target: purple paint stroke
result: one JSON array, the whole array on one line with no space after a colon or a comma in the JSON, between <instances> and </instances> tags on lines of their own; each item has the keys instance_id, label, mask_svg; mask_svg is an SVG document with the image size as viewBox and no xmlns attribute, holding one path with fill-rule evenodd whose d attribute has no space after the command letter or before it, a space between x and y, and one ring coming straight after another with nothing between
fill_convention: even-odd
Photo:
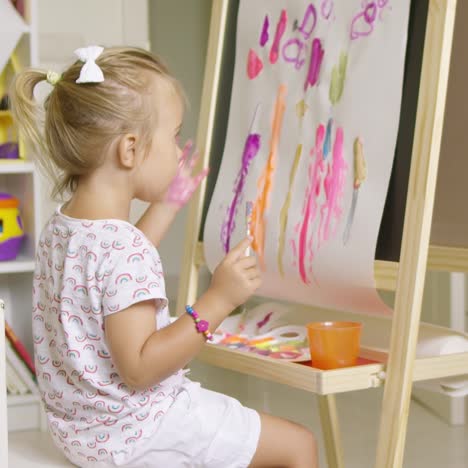
<instances>
[{"instance_id":1,"label":"purple paint stroke","mask_svg":"<svg viewBox=\"0 0 468 468\"><path fill-rule=\"evenodd\" d=\"M311 2L308 6L304 15L301 26L298 29L303 35L306 40L308 40L313 32L316 26L317 22L317 12L315 7ZM310 25L308 30L306 30L306 26L307 26L311 16L312 16L312 24Z\"/></svg>"},{"instance_id":2,"label":"purple paint stroke","mask_svg":"<svg viewBox=\"0 0 468 468\"><path fill-rule=\"evenodd\" d=\"M242 157L241 168L236 178L234 186L234 196L230 205L227 211L227 218L223 224L221 232L221 240L225 253L229 252L230 248L230 242L232 234L235 228L235 219L238 208L241 201L246 179L248 174L250 164L258 153L261 143L261 138L259 134L249 134L246 140Z\"/></svg>"},{"instance_id":3,"label":"purple paint stroke","mask_svg":"<svg viewBox=\"0 0 468 468\"><path fill-rule=\"evenodd\" d=\"M368 36L373 32L376 19L378 14L380 19L384 8L389 4L389 0L366 1L365 0L362 5L362 9L359 13L355 15L351 23L350 34L351 41L359 38Z\"/></svg>"},{"instance_id":4,"label":"purple paint stroke","mask_svg":"<svg viewBox=\"0 0 468 468\"><path fill-rule=\"evenodd\" d=\"M262 31L260 37L260 46L263 48L268 41L269 37L269 20L268 15L265 15L264 23L263 24Z\"/></svg>"},{"instance_id":5,"label":"purple paint stroke","mask_svg":"<svg viewBox=\"0 0 468 468\"><path fill-rule=\"evenodd\" d=\"M364 11L364 18L367 23L372 24L375 20L377 16L377 6L375 2L370 2L366 7Z\"/></svg>"},{"instance_id":6,"label":"purple paint stroke","mask_svg":"<svg viewBox=\"0 0 468 468\"><path fill-rule=\"evenodd\" d=\"M373 32L374 28L373 24L368 23L364 18L364 12L361 12L355 16L352 21L351 26L350 39L355 40L359 38L369 36Z\"/></svg>"},{"instance_id":7,"label":"purple paint stroke","mask_svg":"<svg viewBox=\"0 0 468 468\"><path fill-rule=\"evenodd\" d=\"M323 18L327 20L330 18L332 11L333 13L334 4L333 0L323 0L321 6L321 13Z\"/></svg>"},{"instance_id":8,"label":"purple paint stroke","mask_svg":"<svg viewBox=\"0 0 468 468\"><path fill-rule=\"evenodd\" d=\"M283 57L286 62L294 63L296 69L300 69L305 63L305 59L300 59L302 52L305 51L305 43L298 38L294 38L287 41L284 45L282 49L282 53ZM296 52L296 56L290 56L287 54L287 50L294 45L297 47Z\"/></svg>"},{"instance_id":9,"label":"purple paint stroke","mask_svg":"<svg viewBox=\"0 0 468 468\"><path fill-rule=\"evenodd\" d=\"M324 50L320 39L315 38L312 43L310 63L307 78L304 84L304 91L306 91L308 86L312 87L317 84L324 55Z\"/></svg>"}]
</instances>

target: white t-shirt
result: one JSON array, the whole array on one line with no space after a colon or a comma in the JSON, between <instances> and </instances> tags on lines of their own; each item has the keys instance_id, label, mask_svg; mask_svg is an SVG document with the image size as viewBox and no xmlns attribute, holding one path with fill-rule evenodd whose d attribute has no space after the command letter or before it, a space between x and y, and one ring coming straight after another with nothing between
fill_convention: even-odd
<instances>
[{"instance_id":1,"label":"white t-shirt","mask_svg":"<svg viewBox=\"0 0 468 468\"><path fill-rule=\"evenodd\" d=\"M142 232L129 223L119 220L103 220L91 221L69 218L57 210L43 230L38 244L33 289L33 334L38 382L45 405L50 431L55 442L73 462L81 466L93 461L105 460L117 455L131 454L146 439L152 437L158 426L158 422L171 405L180 386L184 380L184 371L180 371L160 384L142 391L136 391L126 386L113 364L105 338L104 316L123 310L140 301L154 299L158 329L170 324L162 267L158 252Z\"/></svg>"}]
</instances>

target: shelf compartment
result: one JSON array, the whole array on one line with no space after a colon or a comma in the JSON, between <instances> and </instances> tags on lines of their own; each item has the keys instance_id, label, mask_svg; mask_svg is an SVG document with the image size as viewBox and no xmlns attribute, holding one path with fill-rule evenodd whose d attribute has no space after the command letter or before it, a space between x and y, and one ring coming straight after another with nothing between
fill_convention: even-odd
<instances>
[{"instance_id":1,"label":"shelf compartment","mask_svg":"<svg viewBox=\"0 0 468 468\"><path fill-rule=\"evenodd\" d=\"M7 400L8 424L8 431L19 431L35 429L40 429L44 427L44 417L41 405L40 395L28 394L24 395L8 395Z\"/></svg>"},{"instance_id":2,"label":"shelf compartment","mask_svg":"<svg viewBox=\"0 0 468 468\"><path fill-rule=\"evenodd\" d=\"M13 159L15 160L0 159L0 174L22 174L33 173L35 168L34 163L23 159Z\"/></svg>"},{"instance_id":3,"label":"shelf compartment","mask_svg":"<svg viewBox=\"0 0 468 468\"><path fill-rule=\"evenodd\" d=\"M30 173L9 173L11 174L0 173L0 192L5 192L12 195L20 201L19 208L23 224L25 237L22 242L20 253L22 260L34 260L35 256L36 232L38 217L38 211L35 204L38 199L38 188L36 172L34 171ZM25 271L31 271L31 264L24 264L18 263L16 267L12 265L15 269L19 267ZM0 266L0 270L5 270L5 267Z\"/></svg>"},{"instance_id":4,"label":"shelf compartment","mask_svg":"<svg viewBox=\"0 0 468 468\"><path fill-rule=\"evenodd\" d=\"M29 272L33 272L35 268L35 259L31 256L21 252L15 260L7 261L0 261L0 274L22 273Z\"/></svg>"}]
</instances>

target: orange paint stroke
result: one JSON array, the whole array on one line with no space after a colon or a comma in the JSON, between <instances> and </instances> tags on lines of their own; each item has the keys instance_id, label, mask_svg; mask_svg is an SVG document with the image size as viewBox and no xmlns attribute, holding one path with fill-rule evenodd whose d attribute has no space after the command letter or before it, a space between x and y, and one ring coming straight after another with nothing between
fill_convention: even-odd
<instances>
[{"instance_id":1,"label":"orange paint stroke","mask_svg":"<svg viewBox=\"0 0 468 468\"><path fill-rule=\"evenodd\" d=\"M287 92L286 84L279 87L275 106L270 143L270 150L268 160L262 173L257 182L257 197L254 203L252 214L252 229L253 237L252 246L257 254L261 268L265 270L264 250L265 242L266 223L265 214L269 204L269 198L273 185L273 180L276 169L277 152L285 108L286 107L285 100Z\"/></svg>"}]
</instances>

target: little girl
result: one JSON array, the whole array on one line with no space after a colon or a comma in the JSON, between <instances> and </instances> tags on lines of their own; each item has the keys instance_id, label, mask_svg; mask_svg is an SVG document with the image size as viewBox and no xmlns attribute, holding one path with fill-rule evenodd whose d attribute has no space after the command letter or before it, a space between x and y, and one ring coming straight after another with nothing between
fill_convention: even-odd
<instances>
[{"instance_id":1,"label":"little girl","mask_svg":"<svg viewBox=\"0 0 468 468\"><path fill-rule=\"evenodd\" d=\"M184 101L180 85L156 57L137 48L103 48L94 46L75 51L79 59L60 76L52 72L28 70L18 74L11 93L13 111L23 133L31 141L41 164L55 180L55 194L70 193L69 200L55 211L39 238L33 289L33 333L38 380L52 438L70 461L79 466L107 467L112 466L176 468L181 467L317 467L314 435L299 425L246 408L233 398L207 390L186 378L183 368L195 357L215 329L233 309L246 301L261 284L255 258L243 255L251 239L246 239L231 250L215 270L208 290L180 318L170 323L162 266L156 248L179 208L188 200L206 172L192 177L189 148L180 151L177 138L182 124ZM151 203L136 227L128 222L130 205L134 197ZM54 86L42 109L34 100L34 87L44 80Z\"/></svg>"}]
</instances>

